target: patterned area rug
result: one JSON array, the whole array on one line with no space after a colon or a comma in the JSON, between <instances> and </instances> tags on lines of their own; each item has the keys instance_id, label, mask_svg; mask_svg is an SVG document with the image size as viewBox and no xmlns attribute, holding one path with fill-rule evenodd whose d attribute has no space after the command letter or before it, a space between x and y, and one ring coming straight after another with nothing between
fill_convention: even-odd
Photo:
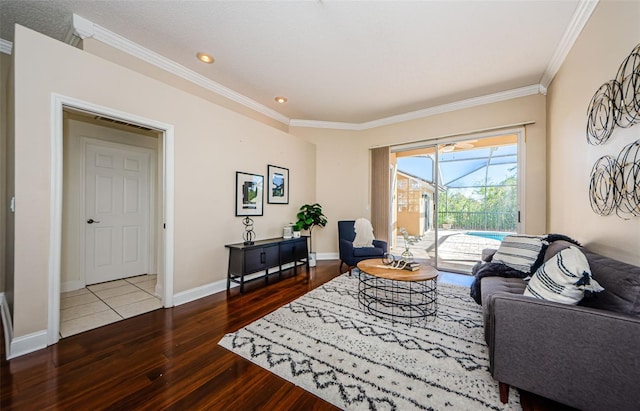
<instances>
[{"instance_id":1,"label":"patterned area rug","mask_svg":"<svg viewBox=\"0 0 640 411\"><path fill-rule=\"evenodd\" d=\"M498 384L492 378L488 369L488 351L483 338L481 310L469 296L469 288L438 283L438 316L421 327L410 327L371 316L358 305L358 276L342 275L234 333L227 334L219 344L342 409L397 410L491 410L520 409L518 393L511 389L509 404L503 405L499 399Z\"/></svg>"}]
</instances>

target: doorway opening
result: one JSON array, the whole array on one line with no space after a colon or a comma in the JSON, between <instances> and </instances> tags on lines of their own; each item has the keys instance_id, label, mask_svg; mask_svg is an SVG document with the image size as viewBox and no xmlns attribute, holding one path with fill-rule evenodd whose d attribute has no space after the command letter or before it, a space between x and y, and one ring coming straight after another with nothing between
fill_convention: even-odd
<instances>
[{"instance_id":1,"label":"doorway opening","mask_svg":"<svg viewBox=\"0 0 640 411\"><path fill-rule=\"evenodd\" d=\"M523 217L521 203L522 181L519 171L523 156L523 130L502 134L475 136L430 144L426 143L392 149L391 161L394 165L396 188L391 200L395 214L393 220L392 253L399 255L407 250L416 258L443 270L469 274L474 264L481 259L482 250L486 248L497 248L506 235L520 231L520 222Z\"/></svg>"},{"instance_id":2,"label":"doorway opening","mask_svg":"<svg viewBox=\"0 0 640 411\"><path fill-rule=\"evenodd\" d=\"M64 96L54 95L52 101L52 223L50 248L48 345L56 343L60 338L159 308L173 306L173 126Z\"/></svg>"},{"instance_id":3,"label":"doorway opening","mask_svg":"<svg viewBox=\"0 0 640 411\"><path fill-rule=\"evenodd\" d=\"M161 154L161 133L152 129L81 112L65 109L63 113L63 199L60 334L62 338L163 307L157 285L158 230L161 195L157 183L161 178L157 164Z\"/></svg>"}]
</instances>

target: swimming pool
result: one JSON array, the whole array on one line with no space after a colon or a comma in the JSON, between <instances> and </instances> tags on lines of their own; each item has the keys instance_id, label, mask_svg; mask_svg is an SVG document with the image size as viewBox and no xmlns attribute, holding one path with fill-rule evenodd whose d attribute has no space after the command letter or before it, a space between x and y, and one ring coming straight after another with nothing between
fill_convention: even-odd
<instances>
[{"instance_id":1,"label":"swimming pool","mask_svg":"<svg viewBox=\"0 0 640 411\"><path fill-rule=\"evenodd\" d=\"M502 232L480 231L469 231L464 234L474 236L501 241L507 236L512 234L514 233Z\"/></svg>"}]
</instances>

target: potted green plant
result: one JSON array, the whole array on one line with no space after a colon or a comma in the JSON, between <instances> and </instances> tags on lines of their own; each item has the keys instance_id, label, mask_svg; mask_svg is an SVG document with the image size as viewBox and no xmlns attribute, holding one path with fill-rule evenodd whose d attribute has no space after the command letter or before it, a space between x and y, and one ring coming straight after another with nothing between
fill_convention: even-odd
<instances>
[{"instance_id":1,"label":"potted green plant","mask_svg":"<svg viewBox=\"0 0 640 411\"><path fill-rule=\"evenodd\" d=\"M327 223L327 218L322 212L322 207L317 203L313 204L306 204L302 206L297 214L297 221L294 227L294 233L296 229L301 230L309 230L310 242L310 247L309 260L310 266L316 266L316 255L313 251L312 240L312 229L317 226L324 227Z\"/></svg>"}]
</instances>

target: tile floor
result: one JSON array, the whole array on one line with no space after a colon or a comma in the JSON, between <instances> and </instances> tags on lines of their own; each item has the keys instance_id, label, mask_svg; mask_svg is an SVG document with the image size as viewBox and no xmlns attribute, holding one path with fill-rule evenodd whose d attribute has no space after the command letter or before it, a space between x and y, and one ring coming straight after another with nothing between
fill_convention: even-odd
<instances>
[{"instance_id":1,"label":"tile floor","mask_svg":"<svg viewBox=\"0 0 640 411\"><path fill-rule=\"evenodd\" d=\"M156 283L156 275L143 275L134 277L92 285L82 289L61 293L60 334L61 338L70 336L114 322L161 308L162 304L160 299L154 295Z\"/></svg>"}]
</instances>

